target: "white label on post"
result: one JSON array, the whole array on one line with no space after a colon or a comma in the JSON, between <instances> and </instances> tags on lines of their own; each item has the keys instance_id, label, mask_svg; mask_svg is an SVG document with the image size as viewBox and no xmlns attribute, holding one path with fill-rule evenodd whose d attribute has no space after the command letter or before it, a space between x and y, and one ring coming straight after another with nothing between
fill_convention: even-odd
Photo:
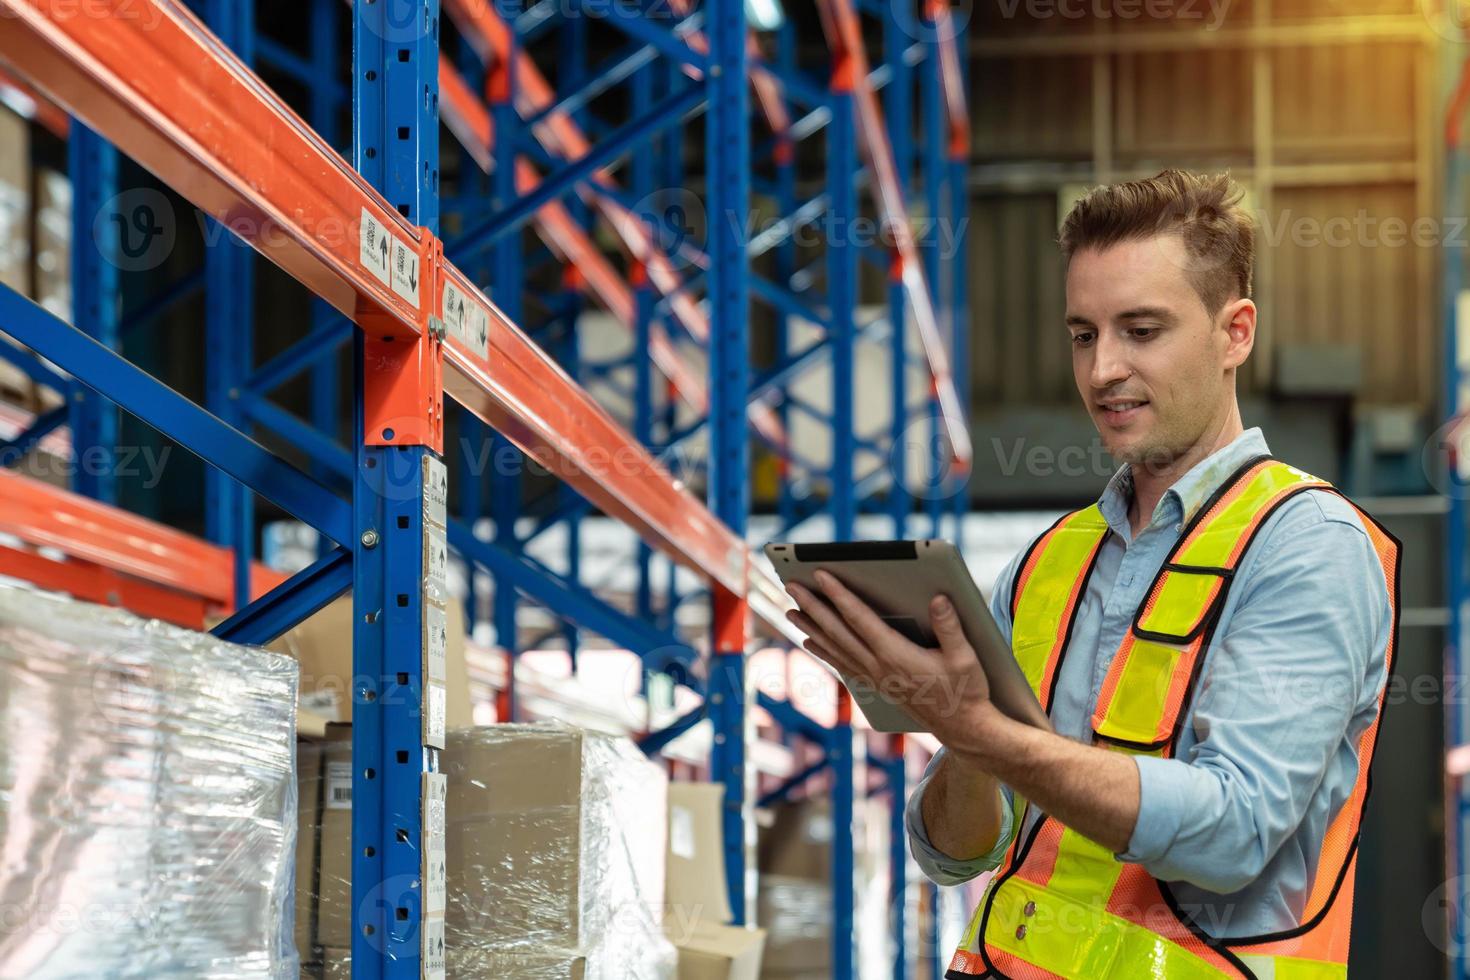
<instances>
[{"instance_id":1,"label":"white label on post","mask_svg":"<svg viewBox=\"0 0 1470 980\"><path fill-rule=\"evenodd\" d=\"M426 836L424 840L424 853L422 874L424 883L423 896L423 915L428 916L441 916L445 913L447 902L447 863L444 836L431 838Z\"/></svg>"},{"instance_id":2,"label":"white label on post","mask_svg":"<svg viewBox=\"0 0 1470 980\"><path fill-rule=\"evenodd\" d=\"M395 292L409 302L417 309L420 304L419 296L420 278L419 257L409 246L390 235L392 249L391 262L392 287Z\"/></svg>"},{"instance_id":3,"label":"white label on post","mask_svg":"<svg viewBox=\"0 0 1470 980\"><path fill-rule=\"evenodd\" d=\"M424 658L423 669L425 680L447 685L447 615L445 609L438 603L426 598L423 603L424 619Z\"/></svg>"},{"instance_id":4,"label":"white label on post","mask_svg":"<svg viewBox=\"0 0 1470 980\"><path fill-rule=\"evenodd\" d=\"M329 809L352 809L353 771L352 762L327 762L327 779L325 799L325 807Z\"/></svg>"},{"instance_id":5,"label":"white label on post","mask_svg":"<svg viewBox=\"0 0 1470 980\"><path fill-rule=\"evenodd\" d=\"M424 583L427 598L443 603L447 600L447 545L446 532L443 527L426 524L424 531Z\"/></svg>"},{"instance_id":6,"label":"white label on post","mask_svg":"<svg viewBox=\"0 0 1470 980\"><path fill-rule=\"evenodd\" d=\"M441 847L447 827L446 812L447 790L447 776L441 773L423 773L423 800L422 831L426 840L437 837Z\"/></svg>"},{"instance_id":7,"label":"white label on post","mask_svg":"<svg viewBox=\"0 0 1470 980\"><path fill-rule=\"evenodd\" d=\"M385 228L364 208L361 212L360 233L360 263L386 286L390 283L389 264L389 236Z\"/></svg>"},{"instance_id":8,"label":"white label on post","mask_svg":"<svg viewBox=\"0 0 1470 980\"><path fill-rule=\"evenodd\" d=\"M421 969L423 980L445 980L445 935L444 918L440 916L422 918L420 930L422 940L421 945Z\"/></svg>"},{"instance_id":9,"label":"white label on post","mask_svg":"<svg viewBox=\"0 0 1470 980\"><path fill-rule=\"evenodd\" d=\"M443 461L435 456L426 454L423 459L424 507L424 520L439 527L446 527L447 501L447 470Z\"/></svg>"},{"instance_id":10,"label":"white label on post","mask_svg":"<svg viewBox=\"0 0 1470 980\"><path fill-rule=\"evenodd\" d=\"M447 694L445 685L426 681L423 686L423 695L421 707L424 732L424 744L434 748L445 748L446 717L447 711Z\"/></svg>"}]
</instances>

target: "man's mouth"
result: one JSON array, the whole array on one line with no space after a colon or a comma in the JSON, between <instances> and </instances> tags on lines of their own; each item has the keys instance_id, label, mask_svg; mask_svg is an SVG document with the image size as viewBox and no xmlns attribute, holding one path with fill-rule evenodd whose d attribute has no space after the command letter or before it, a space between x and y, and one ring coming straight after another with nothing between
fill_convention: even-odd
<instances>
[{"instance_id":1,"label":"man's mouth","mask_svg":"<svg viewBox=\"0 0 1470 980\"><path fill-rule=\"evenodd\" d=\"M1108 425L1119 426L1124 425L1134 420L1149 403L1145 400L1112 399L1097 403L1103 419Z\"/></svg>"}]
</instances>

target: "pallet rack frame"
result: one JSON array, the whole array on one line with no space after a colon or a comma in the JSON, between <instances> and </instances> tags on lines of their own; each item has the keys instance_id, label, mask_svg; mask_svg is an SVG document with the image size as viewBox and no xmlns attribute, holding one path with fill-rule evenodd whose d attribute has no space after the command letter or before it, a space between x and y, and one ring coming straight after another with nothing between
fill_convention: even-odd
<instances>
[{"instance_id":1,"label":"pallet rack frame","mask_svg":"<svg viewBox=\"0 0 1470 980\"><path fill-rule=\"evenodd\" d=\"M709 213L745 213L750 189L747 69L764 108L779 126L781 98L805 97L812 112L775 132L779 194L789 229L816 214L856 217L860 150L895 248L868 254L839 235L828 241L824 304L791 288L800 271L783 262L784 283L749 281L750 247L738 222L712 222L697 278L707 281L709 361L710 510L688 495L653 457L654 387L647 358L638 357L635 434L627 434L518 329L519 291L496 290L494 305L445 256L438 234L438 114L459 134L474 110L438 51L436 4L355 4L352 169L254 78L254 53L288 63L296 56L256 35L248 3L209 0L202 12L212 36L182 8L156 2L159 21L149 36L119 18L68 24L37 3L4 0L17 25L0 54L49 97L98 129L72 131L79 220L104 212L116 180L116 144L233 232L238 214L262 217L276 234L249 243L322 297L309 334L283 355L253 371L250 302L253 255L226 236L209 249L204 275L175 283L128 320L134 325L203 286L210 373L204 410L138 370L115 352L120 328L114 263L78 248L77 330L8 291L0 296L8 333L65 370L74 452L115 443L118 405L214 464L207 493L208 535L228 548L237 612L217 633L261 643L352 587L355 604L355 842L355 927L354 970L366 977L426 973L443 949L428 880L422 879L423 799L435 786L434 662L425 627L443 597L442 558L448 547L575 621L639 650L678 651L650 668L687 667L693 653L660 628L610 610L584 588L525 561L504 482L493 488L498 540L491 546L445 512L442 452L445 393L519 449L556 464L571 489L641 531L639 612L652 612L648 567L655 547L710 580L714 625L705 706L717 729L710 772L727 785L726 845L732 902L742 922L749 915L750 769L745 757L748 687L743 665L752 615L790 639L780 591L744 548L750 425L783 456L783 476L804 465L782 440L791 394L772 412L762 397L824 359L834 365L833 464L823 469L839 537L851 537L859 508L874 501L882 479L853 485L851 459L880 443L853 431L853 347L872 326L853 323L860 261L891 271L889 327L896 391L888 453L900 448L911 409L901 395L909 358L903 325L915 314L925 347L936 485L969 457L963 419L964 248L950 270L932 242L921 257L902 217L911 144L905 95L914 63L931 67L922 77L926 196L932 216L950 207L962 233L967 135L955 32L942 5L927 6L921 43L906 46L895 9L869 5L884 21L886 65L868 69L855 10L843 0L820 7L835 57L825 87L797 72L790 23L780 29L777 67L753 62L739 0L712 0L680 25L705 18L710 40L626 16L616 21L638 45L605 72L574 70L554 107L517 105L525 66L516 38L548 23L503 20L485 70L495 206L484 239L534 218L561 253L590 260L565 282L569 310L583 289L610 308L631 291L631 325L643 351L673 322L686 329L701 313L599 167L664 129L673 148L683 112L705 104ZM700 83L653 105L650 70L634 71L636 121L561 161L536 148L537 130L652 50L678 58L671 79L695 69ZM836 782L834 973L852 976L852 729L848 707L828 730L782 701L764 705L791 730L820 732ZM264 594L252 559L254 492L325 534L322 559ZM752 383L746 356L751 295L779 310L783 344L789 318L825 322L827 337ZM351 335L358 375L353 458L333 444L336 379L323 353ZM628 290L600 271L585 247L588 212L595 205L636 250ZM312 48L312 125L325 131L343 91L326 69L332 12L319 2L311 14ZM796 208L792 138L827 129L828 188ZM311 425L272 405L264 393L304 369L313 372ZM313 451L313 473L290 468L249 437L256 424ZM512 236L501 234L493 249L491 282L519 282L525 260ZM484 312L483 354L445 307L444 285ZM187 71L191 85L176 93L119 51L144 52ZM610 481L588 461L595 448L627 450L634 474ZM394 267L384 278L359 246L366 226L387 237ZM786 479L779 494L786 531L807 516ZM668 351L659 366L685 397L702 397ZM899 537L908 532L907 494L891 491L886 502ZM930 291L949 271L948 344ZM497 625L514 624L514 588L497 588ZM902 750L883 765L897 802L904 794ZM104 471L76 489L105 502L115 495ZM521 153L559 171L528 187ZM564 27L572 55L585 54L584 16ZM895 892L902 889L901 815L895 806ZM351 506L324 485L346 474L353 483ZM886 134L874 92L882 86L896 129ZM572 526L588 504L570 499L560 510ZM894 975L906 976L901 913ZM677 153L664 153L665 178L681 177ZM657 177L635 165L635 195ZM936 534L944 497L928 494ZM560 198L575 189L586 198L558 212ZM653 741L691 727L685 718Z\"/></svg>"}]
</instances>

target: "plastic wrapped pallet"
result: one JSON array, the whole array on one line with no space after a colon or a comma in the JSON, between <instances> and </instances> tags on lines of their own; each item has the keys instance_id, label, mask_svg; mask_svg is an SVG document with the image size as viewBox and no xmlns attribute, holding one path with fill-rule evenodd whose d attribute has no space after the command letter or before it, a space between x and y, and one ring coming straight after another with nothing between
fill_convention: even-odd
<instances>
[{"instance_id":1,"label":"plastic wrapped pallet","mask_svg":"<svg viewBox=\"0 0 1470 980\"><path fill-rule=\"evenodd\" d=\"M297 668L287 657L0 581L0 904L0 978L284 978L298 973L291 935L292 854L297 816L293 764Z\"/></svg>"},{"instance_id":2,"label":"plastic wrapped pallet","mask_svg":"<svg viewBox=\"0 0 1470 980\"><path fill-rule=\"evenodd\" d=\"M453 980L674 980L677 952L663 933L667 784L665 775L628 741L559 724L505 725L451 730L441 762L448 779L446 854L447 862L446 973ZM297 881L316 881L315 903L297 902L314 917L314 941L302 943L306 977L332 976L331 968L350 942L350 728L330 724L325 742L304 748L303 759L318 758L318 768L303 767L302 795L318 809L315 827L303 827L303 841L316 840L317 872L301 874Z\"/></svg>"},{"instance_id":3,"label":"plastic wrapped pallet","mask_svg":"<svg viewBox=\"0 0 1470 980\"><path fill-rule=\"evenodd\" d=\"M628 741L557 724L493 726L452 731L444 756L449 789L447 806L449 875L446 925L450 974L459 977L492 977L519 980L665 980L672 977L677 953L662 933L667 787L665 775Z\"/></svg>"}]
</instances>

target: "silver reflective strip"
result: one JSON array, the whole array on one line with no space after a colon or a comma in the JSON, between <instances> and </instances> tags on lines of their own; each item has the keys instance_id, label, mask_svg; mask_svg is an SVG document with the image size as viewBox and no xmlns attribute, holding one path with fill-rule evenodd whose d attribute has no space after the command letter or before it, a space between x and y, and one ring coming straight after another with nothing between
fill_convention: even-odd
<instances>
[{"instance_id":1,"label":"silver reflective strip","mask_svg":"<svg viewBox=\"0 0 1470 980\"><path fill-rule=\"evenodd\" d=\"M1257 980L1275 980L1276 974L1276 963L1274 957L1253 955L1240 955L1239 958L1244 965L1251 970Z\"/></svg>"}]
</instances>

